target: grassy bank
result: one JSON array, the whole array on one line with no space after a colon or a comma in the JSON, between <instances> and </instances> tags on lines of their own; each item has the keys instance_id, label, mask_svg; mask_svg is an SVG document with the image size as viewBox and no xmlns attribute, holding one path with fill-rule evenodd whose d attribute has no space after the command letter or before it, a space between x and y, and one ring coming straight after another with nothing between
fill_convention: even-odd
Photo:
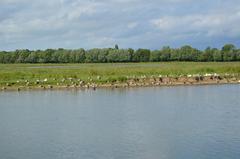
<instances>
[{"instance_id":1,"label":"grassy bank","mask_svg":"<svg viewBox=\"0 0 240 159\"><path fill-rule=\"evenodd\" d=\"M162 62L160 63L118 63L96 64L0 64L0 86L7 86L11 87L24 86L39 86L50 85L57 86L74 85L72 84L79 85L80 82L89 83L103 84L110 83L123 83L131 79L140 78L149 78L162 76L175 77L193 75L215 74L214 73L224 76L227 74L232 75L239 77L240 75L240 62L218 63L211 62L207 63L183 62Z\"/></svg>"}]
</instances>

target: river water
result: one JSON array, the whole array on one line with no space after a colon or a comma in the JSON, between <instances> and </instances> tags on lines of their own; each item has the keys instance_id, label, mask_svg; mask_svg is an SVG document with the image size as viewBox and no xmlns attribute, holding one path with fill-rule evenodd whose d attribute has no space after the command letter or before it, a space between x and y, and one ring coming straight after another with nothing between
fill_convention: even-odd
<instances>
[{"instance_id":1,"label":"river water","mask_svg":"<svg viewBox=\"0 0 240 159\"><path fill-rule=\"evenodd\" d=\"M115 89L100 89L95 91L91 90L41 91L0 92L0 159L240 159L240 85L216 85L214 86L189 86L167 87L143 88Z\"/></svg>"}]
</instances>

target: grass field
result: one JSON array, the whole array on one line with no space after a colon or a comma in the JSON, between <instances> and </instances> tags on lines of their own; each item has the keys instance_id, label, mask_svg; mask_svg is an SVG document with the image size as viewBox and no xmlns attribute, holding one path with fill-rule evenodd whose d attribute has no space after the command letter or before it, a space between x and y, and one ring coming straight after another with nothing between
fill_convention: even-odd
<instances>
[{"instance_id":1,"label":"grass field","mask_svg":"<svg viewBox=\"0 0 240 159\"><path fill-rule=\"evenodd\" d=\"M191 74L195 74L216 73L221 75L226 74L234 74L239 77L240 75L240 62L231 62L218 63L182 62L162 62L160 63L118 63L96 64L0 64L0 85L4 86L9 83L13 85L25 85L27 81L32 85L37 84L36 81L44 81L43 85L44 84L49 84L56 85L60 83L63 84L73 83L73 81L78 81L82 80L86 82L94 82L98 83L117 82L115 81L123 82L131 78L136 78L142 76L146 76L146 78L154 76L164 75L175 76L186 75Z\"/></svg>"}]
</instances>

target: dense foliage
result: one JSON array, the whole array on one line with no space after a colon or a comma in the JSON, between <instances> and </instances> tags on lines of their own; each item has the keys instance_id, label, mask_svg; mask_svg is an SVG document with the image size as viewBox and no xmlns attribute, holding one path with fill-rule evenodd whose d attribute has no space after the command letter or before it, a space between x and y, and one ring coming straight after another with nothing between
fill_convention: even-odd
<instances>
[{"instance_id":1,"label":"dense foliage","mask_svg":"<svg viewBox=\"0 0 240 159\"><path fill-rule=\"evenodd\" d=\"M237 49L234 45L230 44L225 44L221 50L214 48L209 47L202 51L191 47L187 45L180 48L175 49L168 47L164 47L160 50L156 50L152 51L147 49L140 49L136 50L130 49L119 49L118 45L115 45L115 48L95 49L86 50L82 49L73 50L61 49L52 49L31 51L26 49L27 50L20 50L5 52L7 51L0 51L0 63L96 63L119 62L146 62L153 61L151 62L164 61L201 61L205 62L210 61L240 61L240 49Z\"/></svg>"}]
</instances>

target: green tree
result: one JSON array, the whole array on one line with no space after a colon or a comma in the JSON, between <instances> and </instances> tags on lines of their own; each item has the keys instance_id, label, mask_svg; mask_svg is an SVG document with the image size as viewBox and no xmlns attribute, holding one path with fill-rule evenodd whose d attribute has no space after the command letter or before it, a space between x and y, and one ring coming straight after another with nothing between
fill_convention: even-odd
<instances>
[{"instance_id":1,"label":"green tree","mask_svg":"<svg viewBox=\"0 0 240 159\"><path fill-rule=\"evenodd\" d=\"M38 58L39 56L38 62L41 63L49 63L53 61L51 61L52 59L52 55L54 52L54 50L52 49L48 49L43 51L39 50L37 51L38 53Z\"/></svg>"},{"instance_id":2,"label":"green tree","mask_svg":"<svg viewBox=\"0 0 240 159\"><path fill-rule=\"evenodd\" d=\"M134 53L133 57L133 61L136 62L146 62L150 60L150 50L146 49L139 49Z\"/></svg>"},{"instance_id":3,"label":"green tree","mask_svg":"<svg viewBox=\"0 0 240 159\"><path fill-rule=\"evenodd\" d=\"M83 49L79 49L75 50L72 50L71 55L72 53L74 58L73 62L78 63L84 63L85 61L85 57L86 59L85 54L85 50Z\"/></svg>"},{"instance_id":4,"label":"green tree","mask_svg":"<svg viewBox=\"0 0 240 159\"><path fill-rule=\"evenodd\" d=\"M70 61L73 61L73 56L71 56L71 50L66 50L61 48L55 51L56 53L57 51L58 57L58 62L63 63L70 63Z\"/></svg>"},{"instance_id":5,"label":"green tree","mask_svg":"<svg viewBox=\"0 0 240 159\"><path fill-rule=\"evenodd\" d=\"M222 51L223 61L235 61L236 59L236 47L232 44L227 44L222 47Z\"/></svg>"},{"instance_id":6,"label":"green tree","mask_svg":"<svg viewBox=\"0 0 240 159\"><path fill-rule=\"evenodd\" d=\"M134 49L130 48L129 47L128 51L130 55L130 61L128 62L133 62Z\"/></svg>"},{"instance_id":7,"label":"green tree","mask_svg":"<svg viewBox=\"0 0 240 159\"><path fill-rule=\"evenodd\" d=\"M213 60L216 62L224 61L223 60L222 52L220 51L216 48L212 49L213 51Z\"/></svg>"},{"instance_id":8,"label":"green tree","mask_svg":"<svg viewBox=\"0 0 240 159\"><path fill-rule=\"evenodd\" d=\"M164 46L160 52L160 61L170 61L171 60L171 56L172 50L169 46Z\"/></svg>"},{"instance_id":9,"label":"green tree","mask_svg":"<svg viewBox=\"0 0 240 159\"><path fill-rule=\"evenodd\" d=\"M108 62L130 62L131 60L131 56L132 56L130 51L129 50L121 49L119 50L110 50L108 55L107 58Z\"/></svg>"},{"instance_id":10,"label":"green tree","mask_svg":"<svg viewBox=\"0 0 240 159\"><path fill-rule=\"evenodd\" d=\"M201 54L199 57L199 61L206 61L204 62L209 61L214 61L214 57L213 59L214 53L214 49L210 48L212 47L207 47Z\"/></svg>"},{"instance_id":11,"label":"green tree","mask_svg":"<svg viewBox=\"0 0 240 159\"><path fill-rule=\"evenodd\" d=\"M25 61L29 63L38 63L39 59L38 61L38 52L36 51L32 51L29 55Z\"/></svg>"},{"instance_id":12,"label":"green tree","mask_svg":"<svg viewBox=\"0 0 240 159\"><path fill-rule=\"evenodd\" d=\"M137 62L160 61L240 61L240 50L236 48L233 44L227 44L222 47L221 51L215 48L208 47L203 51L201 51L188 45L186 45L180 48L173 49L168 46L163 47L161 50L157 50L151 51L147 49L142 49L134 50L130 48L128 49L119 49L117 44L114 48L97 49L99 48L91 49L86 51L83 49L69 50L60 48L56 50L57 49L51 49L31 51L27 49L11 51L0 51L0 63L78 63L89 62L93 63L102 62L100 63L109 62Z\"/></svg>"},{"instance_id":13,"label":"green tree","mask_svg":"<svg viewBox=\"0 0 240 159\"><path fill-rule=\"evenodd\" d=\"M119 47L116 43L115 48L116 49L117 49L118 51Z\"/></svg>"},{"instance_id":14,"label":"green tree","mask_svg":"<svg viewBox=\"0 0 240 159\"><path fill-rule=\"evenodd\" d=\"M31 54L30 50L26 49L27 50L19 50L15 51L18 52L18 58L16 60L17 63L26 63L29 55Z\"/></svg>"},{"instance_id":15,"label":"green tree","mask_svg":"<svg viewBox=\"0 0 240 159\"><path fill-rule=\"evenodd\" d=\"M85 55L86 57L86 62L94 63L101 62L105 62L107 61L107 57L106 57L108 53L108 49L89 49L91 50L87 50Z\"/></svg>"},{"instance_id":16,"label":"green tree","mask_svg":"<svg viewBox=\"0 0 240 159\"><path fill-rule=\"evenodd\" d=\"M4 51L0 51L0 63L5 63L5 56L6 52Z\"/></svg>"},{"instance_id":17,"label":"green tree","mask_svg":"<svg viewBox=\"0 0 240 159\"><path fill-rule=\"evenodd\" d=\"M111 48L109 49L100 49L98 55L98 62L102 63L106 63L107 62L107 58L109 51L109 50L113 50Z\"/></svg>"},{"instance_id":18,"label":"green tree","mask_svg":"<svg viewBox=\"0 0 240 159\"><path fill-rule=\"evenodd\" d=\"M192 46L186 45L182 47L181 47L179 51L180 57L180 61L197 61L198 58L200 54L200 51L196 49L191 47Z\"/></svg>"},{"instance_id":19,"label":"green tree","mask_svg":"<svg viewBox=\"0 0 240 159\"><path fill-rule=\"evenodd\" d=\"M161 51L159 50L153 50L155 51L151 51L150 56L150 61L155 62L160 61L160 57Z\"/></svg>"}]
</instances>

